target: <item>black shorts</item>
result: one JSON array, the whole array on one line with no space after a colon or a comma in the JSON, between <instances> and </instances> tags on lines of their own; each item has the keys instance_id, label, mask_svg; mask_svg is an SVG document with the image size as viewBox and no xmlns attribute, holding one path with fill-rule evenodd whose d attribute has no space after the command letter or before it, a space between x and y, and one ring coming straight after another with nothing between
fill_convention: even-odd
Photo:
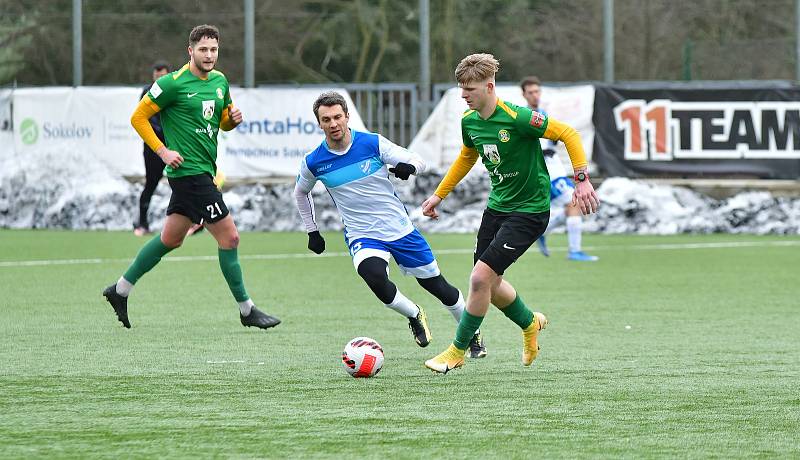
<instances>
[{"instance_id":1,"label":"black shorts","mask_svg":"<svg viewBox=\"0 0 800 460\"><path fill-rule=\"evenodd\" d=\"M487 208L483 214L477 237L476 248L474 256L474 264L479 260L487 264L499 275L503 275L506 269L522 255L546 230L549 220L549 211L538 213L510 212L510 213L495 211Z\"/></svg>"},{"instance_id":2,"label":"black shorts","mask_svg":"<svg viewBox=\"0 0 800 460\"><path fill-rule=\"evenodd\" d=\"M217 188L210 174L201 174L174 178L168 178L169 184L172 189L172 193L166 214L179 214L188 218L194 223L212 223L220 221L228 215L229 211L223 200L222 194Z\"/></svg>"}]
</instances>

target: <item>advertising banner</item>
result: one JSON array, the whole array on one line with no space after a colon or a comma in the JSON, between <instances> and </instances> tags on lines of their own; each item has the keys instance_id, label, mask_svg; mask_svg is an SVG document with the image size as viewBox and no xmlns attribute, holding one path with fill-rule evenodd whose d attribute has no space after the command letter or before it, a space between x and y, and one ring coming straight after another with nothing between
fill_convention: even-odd
<instances>
[{"instance_id":1,"label":"advertising banner","mask_svg":"<svg viewBox=\"0 0 800 460\"><path fill-rule=\"evenodd\" d=\"M800 175L800 87L770 88L694 89L658 88L638 89L610 86L597 86L595 96L594 123L597 132L593 158L606 176L649 177L745 177L783 179L797 179Z\"/></svg>"},{"instance_id":2,"label":"advertising banner","mask_svg":"<svg viewBox=\"0 0 800 460\"><path fill-rule=\"evenodd\" d=\"M13 149L7 149L4 154L23 157L33 151L60 152L67 151L78 152L88 161L102 162L122 176L140 176L144 174L141 139L131 126L130 117L138 102L141 88L129 87L100 88L96 87L49 87L12 90L14 132ZM219 134L218 164L227 177L239 179L278 177L293 178L297 174L301 158L325 139L313 113L313 103L324 89L274 88L259 88L251 89L231 88L234 104L243 111L244 122L234 130ZM331 88L340 92L348 102L351 128L364 131L364 125L347 92L341 89Z\"/></svg>"},{"instance_id":3,"label":"advertising banner","mask_svg":"<svg viewBox=\"0 0 800 460\"><path fill-rule=\"evenodd\" d=\"M122 175L143 175L142 141L130 125L130 117L136 106L141 89L126 87L100 88L90 87L51 87L18 89L13 91L14 153L22 157L34 150L55 152L68 150L80 152L85 155L86 161L102 161Z\"/></svg>"},{"instance_id":4,"label":"advertising banner","mask_svg":"<svg viewBox=\"0 0 800 460\"><path fill-rule=\"evenodd\" d=\"M294 88L259 88L251 89L233 88L231 92L234 103L243 113L244 122L230 132L221 132L219 139L218 166L228 177L249 178L277 176L282 177L295 177L299 170L299 164L304 155L319 145L324 139L324 133L319 127L313 111L313 103L322 92L334 90L340 93L347 102L350 115L349 127L356 130L365 130L364 124L346 90L338 88L314 88L310 89Z\"/></svg>"}]
</instances>

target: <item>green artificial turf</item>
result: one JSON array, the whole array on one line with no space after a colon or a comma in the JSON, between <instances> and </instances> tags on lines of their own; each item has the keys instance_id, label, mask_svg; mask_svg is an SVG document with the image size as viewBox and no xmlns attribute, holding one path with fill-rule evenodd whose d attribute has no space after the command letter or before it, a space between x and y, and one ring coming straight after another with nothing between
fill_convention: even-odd
<instances>
[{"instance_id":1,"label":"green artificial turf","mask_svg":"<svg viewBox=\"0 0 800 460\"><path fill-rule=\"evenodd\" d=\"M124 232L1 231L0 239L0 457L226 457L351 458L800 457L800 237L725 235L653 237L584 235L586 251L601 257L598 263L567 262L563 234L548 237L554 255L545 259L534 247L506 273L528 305L546 314L551 323L541 336L542 351L531 368L520 365L521 334L499 311L491 310L482 328L490 355L445 375L432 374L422 362L443 350L453 338L456 322L438 302L393 266L390 275L405 294L426 308L434 340L427 349L417 348L404 319L381 305L355 273L340 234L327 233L327 258L309 254L303 233L243 233L240 251L246 286L258 307L283 319L283 324L267 332L240 326L238 311L217 265L215 244L207 232L191 238L138 283L130 298L131 330L122 329L100 292L119 277L144 241ZM475 235L429 235L444 275L466 293ZM385 351L384 369L373 379L353 379L341 369L341 351L350 338L365 335L380 341Z\"/></svg>"}]
</instances>

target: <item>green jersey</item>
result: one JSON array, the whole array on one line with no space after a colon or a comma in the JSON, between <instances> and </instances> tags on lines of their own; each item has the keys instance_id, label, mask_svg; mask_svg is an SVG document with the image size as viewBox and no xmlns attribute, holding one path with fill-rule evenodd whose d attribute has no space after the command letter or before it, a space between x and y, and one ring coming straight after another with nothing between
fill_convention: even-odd
<instances>
[{"instance_id":1,"label":"green jersey","mask_svg":"<svg viewBox=\"0 0 800 460\"><path fill-rule=\"evenodd\" d=\"M153 85L147 95L161 110L160 115L167 148L178 152L185 161L177 168L166 166L165 171L168 177L173 178L208 173L213 176L216 174L217 138L224 108L231 104L229 84L223 73L213 70L208 74L208 78L204 80L197 77L189 69L188 63L183 68L159 78Z\"/></svg>"},{"instance_id":2,"label":"green jersey","mask_svg":"<svg viewBox=\"0 0 800 460\"><path fill-rule=\"evenodd\" d=\"M464 113L461 123L463 144L467 147L476 149L490 175L491 187L487 207L493 210L503 212L523 212L536 213L550 210L550 180L539 140L544 135L548 122L546 115L498 99L494 112L488 119L482 119L477 111L471 110Z\"/></svg>"}]
</instances>

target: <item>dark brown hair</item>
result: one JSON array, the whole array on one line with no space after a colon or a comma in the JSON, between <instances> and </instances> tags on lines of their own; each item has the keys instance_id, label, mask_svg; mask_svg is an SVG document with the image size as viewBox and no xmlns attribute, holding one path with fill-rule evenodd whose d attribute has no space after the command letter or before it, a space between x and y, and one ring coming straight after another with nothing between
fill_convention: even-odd
<instances>
[{"instance_id":1,"label":"dark brown hair","mask_svg":"<svg viewBox=\"0 0 800 460\"><path fill-rule=\"evenodd\" d=\"M520 84L520 87L524 92L526 87L532 85L536 85L541 86L541 82L539 78L535 76L528 76L523 79Z\"/></svg>"},{"instance_id":2,"label":"dark brown hair","mask_svg":"<svg viewBox=\"0 0 800 460\"><path fill-rule=\"evenodd\" d=\"M189 36L189 46L193 46L192 47L204 38L214 39L219 42L219 30L214 25L202 24L204 25L199 25L193 28Z\"/></svg>"},{"instance_id":3,"label":"dark brown hair","mask_svg":"<svg viewBox=\"0 0 800 460\"><path fill-rule=\"evenodd\" d=\"M341 106L345 115L349 114L346 101L343 96L338 93L334 91L329 91L321 94L314 103L313 107L313 111L318 122L319 120L319 116L318 114L320 106L324 106L328 107L337 105Z\"/></svg>"}]
</instances>

